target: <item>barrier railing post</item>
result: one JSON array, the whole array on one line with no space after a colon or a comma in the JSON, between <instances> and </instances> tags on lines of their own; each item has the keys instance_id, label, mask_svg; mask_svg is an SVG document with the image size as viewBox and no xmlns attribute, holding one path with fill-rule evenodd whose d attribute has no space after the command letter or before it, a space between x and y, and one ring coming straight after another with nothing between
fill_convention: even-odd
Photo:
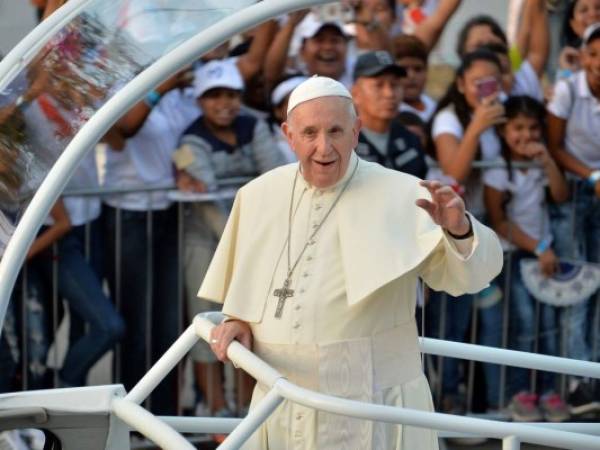
<instances>
[{"instance_id":1,"label":"barrier railing post","mask_svg":"<svg viewBox=\"0 0 600 450\"><path fill-rule=\"evenodd\" d=\"M521 446L520 445L520 440L515 436L511 436L504 438L502 441L502 450L520 450Z\"/></svg>"},{"instance_id":2,"label":"barrier railing post","mask_svg":"<svg viewBox=\"0 0 600 450\"><path fill-rule=\"evenodd\" d=\"M247 440L281 403L284 399L272 388L260 403L254 408L250 412L218 448L220 450L236 450Z\"/></svg>"}]
</instances>

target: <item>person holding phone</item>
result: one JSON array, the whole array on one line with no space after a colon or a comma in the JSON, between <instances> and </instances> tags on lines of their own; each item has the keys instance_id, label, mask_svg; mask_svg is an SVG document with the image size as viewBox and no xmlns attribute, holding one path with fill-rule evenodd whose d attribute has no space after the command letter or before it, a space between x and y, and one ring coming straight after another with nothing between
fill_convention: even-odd
<instances>
[{"instance_id":1,"label":"person holding phone","mask_svg":"<svg viewBox=\"0 0 600 450\"><path fill-rule=\"evenodd\" d=\"M456 78L440 101L429 127L432 138L429 151L439 164L439 168L430 169L426 178L442 180L461 192L468 208L481 221L486 214L483 200L483 185L481 171L473 170L472 163L477 160L492 160L500 157L501 145L494 127L505 120L503 104L498 100L501 93L501 65L496 55L488 50L480 49L466 55L458 69ZM474 296L467 295L459 298L448 297L444 340L463 341L467 332ZM448 358L444 360L442 387L442 411L460 413L464 407L458 392L460 379L459 362ZM482 310L479 343L492 346L499 344L500 336L499 323L500 303ZM494 410L498 405L498 393L499 373L496 367L486 364L484 370L486 379L488 407ZM442 297L434 292L428 304L431 328L428 333L435 336L439 327ZM488 291L497 297L498 288Z\"/></svg>"}]
</instances>

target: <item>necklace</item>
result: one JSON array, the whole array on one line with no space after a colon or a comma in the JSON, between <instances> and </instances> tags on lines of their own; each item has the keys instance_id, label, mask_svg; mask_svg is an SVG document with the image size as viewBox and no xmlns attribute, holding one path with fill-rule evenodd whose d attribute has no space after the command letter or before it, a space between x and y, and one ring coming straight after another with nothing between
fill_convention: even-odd
<instances>
[{"instance_id":1,"label":"necklace","mask_svg":"<svg viewBox=\"0 0 600 450\"><path fill-rule=\"evenodd\" d=\"M298 177L298 170L296 173L292 188L288 219L288 234L286 242L287 246L287 274L282 287L274 290L273 294L278 300L274 317L280 319L282 315L286 300L294 295L294 290L290 288L291 282L291 278L302 257L308 246L314 244L314 238L342 196L356 172L358 167L358 158L351 174L342 187L340 191L321 221L317 225L306 241L293 265L291 263L291 246L292 224L292 216L294 200L294 195ZM301 196L296 207L296 211L303 197L303 196Z\"/></svg>"}]
</instances>

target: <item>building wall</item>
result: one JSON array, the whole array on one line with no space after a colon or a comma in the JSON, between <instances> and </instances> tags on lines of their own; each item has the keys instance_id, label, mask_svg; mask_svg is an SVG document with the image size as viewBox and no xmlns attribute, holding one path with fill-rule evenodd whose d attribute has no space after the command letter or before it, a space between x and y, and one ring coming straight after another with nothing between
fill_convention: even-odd
<instances>
[{"instance_id":1,"label":"building wall","mask_svg":"<svg viewBox=\"0 0 600 450\"><path fill-rule=\"evenodd\" d=\"M0 54L4 55L8 53L30 30L34 28L37 23L35 8L33 8L28 0L0 0Z\"/></svg>"}]
</instances>

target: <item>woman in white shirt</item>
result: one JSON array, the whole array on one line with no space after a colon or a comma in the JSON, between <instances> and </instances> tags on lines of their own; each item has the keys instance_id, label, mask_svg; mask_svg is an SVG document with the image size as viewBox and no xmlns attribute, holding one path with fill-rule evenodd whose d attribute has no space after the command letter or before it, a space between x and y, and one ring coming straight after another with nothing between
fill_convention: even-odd
<instances>
[{"instance_id":1,"label":"woman in white shirt","mask_svg":"<svg viewBox=\"0 0 600 450\"><path fill-rule=\"evenodd\" d=\"M483 187L481 172L472 170L472 163L476 160L492 160L499 157L501 148L494 126L504 121L504 108L498 100L501 83L501 65L495 54L482 48L466 55L457 71L456 78L438 105L436 113L430 123L431 137L430 153L438 160L439 168L431 168L426 178L448 182L457 190L462 191L469 211L481 219L485 212L482 195ZM463 341L467 333L474 296L466 295L456 299L449 298L446 305L445 335L439 338L457 341ZM442 387L442 409L447 412L457 411L460 407L457 402L460 379L458 362L447 357L444 361ZM489 308L482 309L479 343L492 346L500 344L499 313L499 303L494 300ZM486 364L484 368L486 378L488 406L493 409L498 407L498 393L499 373L496 367ZM433 293L428 305L432 334L436 332L440 320L439 313L443 305L443 296ZM497 301L497 288L490 291Z\"/></svg>"}]
</instances>

